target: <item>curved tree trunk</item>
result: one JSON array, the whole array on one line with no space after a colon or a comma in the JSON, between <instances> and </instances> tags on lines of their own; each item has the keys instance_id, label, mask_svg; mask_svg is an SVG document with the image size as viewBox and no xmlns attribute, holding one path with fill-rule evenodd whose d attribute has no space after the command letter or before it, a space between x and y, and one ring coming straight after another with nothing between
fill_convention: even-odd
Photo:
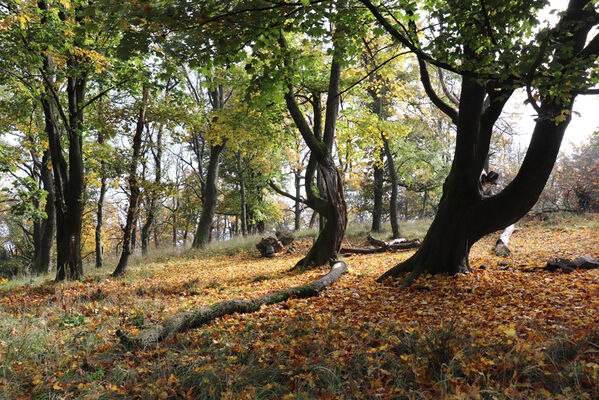
<instances>
[{"instance_id":1,"label":"curved tree trunk","mask_svg":"<svg viewBox=\"0 0 599 400\"><path fill-rule=\"evenodd\" d=\"M139 114L137 122L136 129L133 139L133 150L130 167L129 176L129 204L123 236L123 246L121 256L116 268L111 276L119 276L124 274L128 264L128 260L132 252L131 245L135 232L134 228L136 222L139 204L140 192L139 184L137 174L137 168L141 152L142 137L145 124L145 117L148 95L148 88L144 85L142 92L142 96Z\"/></svg>"},{"instance_id":2,"label":"curved tree trunk","mask_svg":"<svg viewBox=\"0 0 599 400\"><path fill-rule=\"evenodd\" d=\"M525 215L538 199L550 174L558 154L564 132L569 122L569 118L559 124L553 119L565 109L571 110L572 102L566 105L558 106L547 100L541 106L542 117L537 121L528 151L518 174L506 188L495 196L484 198L479 180L488 151L493 126L509 96L492 98L490 105L483 111L485 89L466 76L463 80L459 117L457 123L457 138L455 156L449 175L443 186L443 194L436 216L419 249L411 258L389 270L377 280L381 281L402 272L411 272L403 282L404 287L412 283L415 278L425 271L431 274L469 272L468 256L471 246L483 236L512 224Z\"/></svg>"}]
</instances>

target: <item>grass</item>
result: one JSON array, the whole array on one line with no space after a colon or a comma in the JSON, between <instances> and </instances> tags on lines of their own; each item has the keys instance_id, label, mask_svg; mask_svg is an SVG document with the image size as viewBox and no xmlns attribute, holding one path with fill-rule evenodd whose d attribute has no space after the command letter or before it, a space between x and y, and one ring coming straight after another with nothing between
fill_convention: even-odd
<instances>
[{"instance_id":1,"label":"grass","mask_svg":"<svg viewBox=\"0 0 599 400\"><path fill-rule=\"evenodd\" d=\"M36 277L0 284L0 399L183 398L313 399L318 398L475 398L492 399L543 398L598 399L599 359L598 304L594 295L599 284L597 271L582 271L569 274L529 273L524 266L540 265L553 256L575 257L579 252L598 257L597 215L561 217L559 228L539 221L522 222L522 229L514 234L512 258L497 260L489 251L496 237L489 235L474 246L471 261L474 271L471 275L451 277L422 277L413 288L402 290L393 282L379 284L374 281L384 270L411 255L407 252L348 257L349 273L315 299L294 299L282 304L262 308L256 314L228 316L202 328L172 337L156 349L130 351L120 346L114 334L117 327L133 333L175 314L231 298L250 298L309 282L324 271L293 275L285 273L303 254L303 248L295 254L280 254L273 259L259 259L251 248L257 241L253 237L200 251L159 250L145 257L135 257L126 278L111 279L112 259L102 271L86 265L87 278L80 282L55 283ZM424 231L426 221L404 224L405 232ZM354 227L349 233L366 235L365 227ZM406 234L408 238L423 236Z\"/></svg>"}]
</instances>

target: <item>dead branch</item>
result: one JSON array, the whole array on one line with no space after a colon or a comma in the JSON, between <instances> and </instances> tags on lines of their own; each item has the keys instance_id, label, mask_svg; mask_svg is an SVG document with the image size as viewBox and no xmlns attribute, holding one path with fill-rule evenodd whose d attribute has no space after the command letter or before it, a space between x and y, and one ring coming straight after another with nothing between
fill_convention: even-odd
<instances>
[{"instance_id":1,"label":"dead branch","mask_svg":"<svg viewBox=\"0 0 599 400\"><path fill-rule=\"evenodd\" d=\"M258 311L262 305L269 305L285 301L292 297L302 298L313 297L338 280L347 270L347 265L342 261L338 261L332 267L329 273L305 285L279 291L262 296L252 300L229 300L216 303L209 306L170 317L166 319L160 324L151 327L134 336L127 335L118 329L116 333L122 344L130 348L144 348L155 346L165 339L179 333L196 328L213 321L218 318L235 313L250 313Z\"/></svg>"}]
</instances>

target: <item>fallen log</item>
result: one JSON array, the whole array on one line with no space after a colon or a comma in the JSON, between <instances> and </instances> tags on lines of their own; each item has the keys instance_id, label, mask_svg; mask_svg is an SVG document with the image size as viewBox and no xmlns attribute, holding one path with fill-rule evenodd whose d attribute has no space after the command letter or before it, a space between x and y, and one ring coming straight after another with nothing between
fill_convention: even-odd
<instances>
[{"instance_id":1,"label":"fallen log","mask_svg":"<svg viewBox=\"0 0 599 400\"><path fill-rule=\"evenodd\" d=\"M370 254L386 252L392 251L407 250L419 247L421 243L418 239L408 240L395 240L391 242L384 242L373 238L369 236L369 240L372 244L374 240L385 244L380 247L368 247L364 248L356 247L345 247L340 250L340 254Z\"/></svg>"},{"instance_id":2,"label":"fallen log","mask_svg":"<svg viewBox=\"0 0 599 400\"><path fill-rule=\"evenodd\" d=\"M170 317L166 319L160 324L151 327L134 336L130 336L119 330L115 332L123 345L129 348L144 348L155 346L165 339L179 333L196 328L213 321L218 318L235 313L250 313L258 311L262 305L269 305L286 301L292 297L302 298L313 297L338 280L347 270L347 264L338 260L327 274L305 285L291 288L264 295L253 300L229 300L215 303L209 306Z\"/></svg>"},{"instance_id":3,"label":"fallen log","mask_svg":"<svg viewBox=\"0 0 599 400\"><path fill-rule=\"evenodd\" d=\"M552 272L560 272L569 273L575 270L579 269L586 270L591 269L595 269L599 268L599 262L593 258L589 256L583 256L577 258L573 261L563 258L555 258L547 262L547 264L543 267L538 267L534 270L540 270Z\"/></svg>"}]
</instances>

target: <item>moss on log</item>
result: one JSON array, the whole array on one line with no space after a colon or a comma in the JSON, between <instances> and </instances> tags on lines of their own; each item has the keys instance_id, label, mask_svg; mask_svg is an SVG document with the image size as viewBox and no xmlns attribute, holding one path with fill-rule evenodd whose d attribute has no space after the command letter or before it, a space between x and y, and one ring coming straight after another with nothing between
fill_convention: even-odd
<instances>
[{"instance_id":1,"label":"moss on log","mask_svg":"<svg viewBox=\"0 0 599 400\"><path fill-rule=\"evenodd\" d=\"M192 311L176 315L166 319L160 324L151 327L134 336L130 336L118 329L116 333L123 345L130 348L144 348L155 346L165 339L175 334L199 327L221 317L235 313L251 313L259 310L262 305L269 305L286 301L292 297L302 298L313 297L338 280L347 270L347 265L342 261L338 261L332 267L329 273L305 285L291 288L264 295L253 300L228 300L220 302Z\"/></svg>"}]
</instances>

